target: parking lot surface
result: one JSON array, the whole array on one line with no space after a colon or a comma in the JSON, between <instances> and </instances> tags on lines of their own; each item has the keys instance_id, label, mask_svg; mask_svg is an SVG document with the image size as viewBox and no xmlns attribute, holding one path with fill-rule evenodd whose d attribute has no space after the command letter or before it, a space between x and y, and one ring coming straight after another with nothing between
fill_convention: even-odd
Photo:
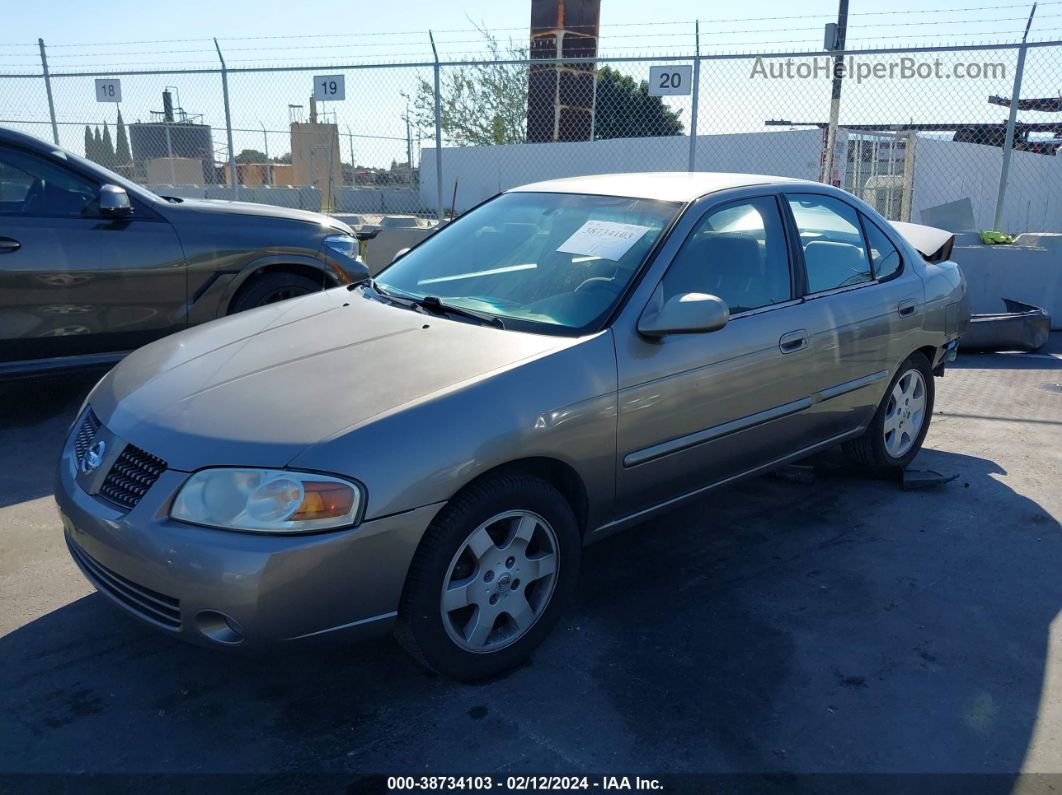
<instances>
[{"instance_id":1,"label":"parking lot surface","mask_svg":"<svg viewBox=\"0 0 1062 795\"><path fill-rule=\"evenodd\" d=\"M576 602L529 665L491 682L466 686L424 673L389 639L356 646L299 648L264 657L188 647L121 616L89 586L68 557L51 493L57 450L92 380L48 381L0 385L0 772L248 772L271 776L292 772L367 773L958 772L973 773L1062 772L1062 334L1041 355L966 355L939 380L933 427L915 465L959 477L939 489L903 492L895 482L853 477L841 470L806 482L775 476L747 480L587 549Z\"/></svg>"}]
</instances>

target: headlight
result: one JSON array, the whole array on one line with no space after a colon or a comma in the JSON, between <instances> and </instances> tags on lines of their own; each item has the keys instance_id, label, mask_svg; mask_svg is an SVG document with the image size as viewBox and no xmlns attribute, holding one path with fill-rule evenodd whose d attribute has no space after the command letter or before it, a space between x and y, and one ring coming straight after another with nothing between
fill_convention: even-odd
<instances>
[{"instance_id":1,"label":"headlight","mask_svg":"<svg viewBox=\"0 0 1062 795\"><path fill-rule=\"evenodd\" d=\"M358 253L358 244L355 238L349 235L342 233L343 234L330 235L324 239L324 245L336 252L344 255L350 258L356 258Z\"/></svg>"},{"instance_id":2,"label":"headlight","mask_svg":"<svg viewBox=\"0 0 1062 795\"><path fill-rule=\"evenodd\" d=\"M171 518L194 524L227 529L281 533L293 533L336 528L353 525L357 521L362 500L361 488L354 483L334 477L307 472L263 469L215 468L200 471L192 475L180 490L170 512Z\"/></svg>"}]
</instances>

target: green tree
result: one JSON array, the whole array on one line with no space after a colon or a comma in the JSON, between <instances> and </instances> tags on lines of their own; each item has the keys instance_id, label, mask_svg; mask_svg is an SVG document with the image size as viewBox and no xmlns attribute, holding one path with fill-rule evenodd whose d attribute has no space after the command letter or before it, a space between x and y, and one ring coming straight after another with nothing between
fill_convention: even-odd
<instances>
[{"instance_id":1,"label":"green tree","mask_svg":"<svg viewBox=\"0 0 1062 795\"><path fill-rule=\"evenodd\" d=\"M114 168L116 159L114 146L111 138L108 125L104 122L102 138L102 149L101 154L102 158L101 165L110 169Z\"/></svg>"},{"instance_id":2,"label":"green tree","mask_svg":"<svg viewBox=\"0 0 1062 795\"><path fill-rule=\"evenodd\" d=\"M91 159L95 162L102 165L104 154L102 136L99 126L94 128L93 141L93 156Z\"/></svg>"},{"instance_id":3,"label":"green tree","mask_svg":"<svg viewBox=\"0 0 1062 795\"><path fill-rule=\"evenodd\" d=\"M126 129L122 117L120 109L118 113L116 127L116 145L115 150L116 166L126 165L132 162L132 158L128 141Z\"/></svg>"},{"instance_id":4,"label":"green tree","mask_svg":"<svg viewBox=\"0 0 1062 795\"><path fill-rule=\"evenodd\" d=\"M527 59L527 49L514 46L512 42L503 48L492 34L477 25L491 58L483 63L464 67L447 67L443 72L441 83L441 125L444 138L459 146L519 143L525 141L528 83L528 69L526 64L503 64L496 61ZM434 137L434 83L420 77L413 101L413 122Z\"/></svg>"},{"instance_id":5,"label":"green tree","mask_svg":"<svg viewBox=\"0 0 1062 795\"><path fill-rule=\"evenodd\" d=\"M85 127L84 144L84 150L85 158L89 160L94 160L95 146L94 138L90 128L87 124Z\"/></svg>"},{"instance_id":6,"label":"green tree","mask_svg":"<svg viewBox=\"0 0 1062 795\"><path fill-rule=\"evenodd\" d=\"M685 130L677 112L667 107L660 97L648 95L648 81L636 82L633 78L607 66L598 70L594 124L594 139L603 139L627 137L648 137L681 135Z\"/></svg>"},{"instance_id":7,"label":"green tree","mask_svg":"<svg viewBox=\"0 0 1062 795\"><path fill-rule=\"evenodd\" d=\"M528 51L510 43L503 48L494 36L481 27L477 26L484 39L490 61L465 67L449 67L444 70L441 82L441 125L444 139L458 146L492 145L524 142L526 138L529 70L527 64L504 64L497 61L527 59ZM610 67L602 67L597 73L594 138L641 137L681 135L685 130L678 113L666 106L660 97L649 96L647 81L640 82ZM425 78L419 78L413 105L415 125L429 135L434 136L434 85Z\"/></svg>"},{"instance_id":8,"label":"green tree","mask_svg":"<svg viewBox=\"0 0 1062 795\"><path fill-rule=\"evenodd\" d=\"M244 149L236 155L235 160L237 164L252 163L265 163L269 160L263 152L253 149Z\"/></svg>"}]
</instances>

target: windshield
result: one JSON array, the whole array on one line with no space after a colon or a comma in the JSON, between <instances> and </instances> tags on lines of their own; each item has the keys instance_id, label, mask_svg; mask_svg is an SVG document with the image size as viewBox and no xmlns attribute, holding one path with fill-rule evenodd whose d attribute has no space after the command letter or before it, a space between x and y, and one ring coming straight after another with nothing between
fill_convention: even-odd
<instances>
[{"instance_id":1,"label":"windshield","mask_svg":"<svg viewBox=\"0 0 1062 795\"><path fill-rule=\"evenodd\" d=\"M391 295L419 298L434 296L444 303L504 318L506 327L549 333L574 333L593 330L610 312L668 224L680 208L680 204L633 198L549 193L506 193L461 217L391 265L377 277L376 284Z\"/></svg>"}]
</instances>

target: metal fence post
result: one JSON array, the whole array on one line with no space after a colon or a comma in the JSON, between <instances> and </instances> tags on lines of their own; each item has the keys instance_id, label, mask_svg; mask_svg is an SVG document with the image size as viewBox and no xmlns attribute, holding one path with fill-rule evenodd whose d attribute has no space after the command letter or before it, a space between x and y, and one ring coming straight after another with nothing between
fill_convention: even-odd
<instances>
[{"instance_id":1,"label":"metal fence post","mask_svg":"<svg viewBox=\"0 0 1062 795\"><path fill-rule=\"evenodd\" d=\"M52 91L46 55L45 44L42 38L38 38L44 80L46 89L48 105L53 136L53 140L56 146L60 145Z\"/></svg>"},{"instance_id":2,"label":"metal fence post","mask_svg":"<svg viewBox=\"0 0 1062 795\"><path fill-rule=\"evenodd\" d=\"M235 158L227 76L227 68L218 41L214 38L215 44L221 65L224 110L229 154L229 162L233 191L233 198L238 200L239 196L238 190L239 184Z\"/></svg>"},{"instance_id":3,"label":"metal fence post","mask_svg":"<svg viewBox=\"0 0 1062 795\"><path fill-rule=\"evenodd\" d=\"M700 68L701 64L699 42L699 20L695 20L695 55L693 71L693 82L692 89L693 93L691 113L689 159L688 170L691 172L695 170L696 145L698 117L699 84Z\"/></svg>"},{"instance_id":4,"label":"metal fence post","mask_svg":"<svg viewBox=\"0 0 1062 795\"><path fill-rule=\"evenodd\" d=\"M834 49L838 52L834 57L833 75L831 96L830 115L826 136L820 182L831 185L832 179L841 97L848 11L848 0L839 0L839 7L835 47L827 49Z\"/></svg>"},{"instance_id":5,"label":"metal fence post","mask_svg":"<svg viewBox=\"0 0 1062 795\"><path fill-rule=\"evenodd\" d=\"M999 232L1001 226L1010 161L1013 149L1016 121L1025 60L1027 51L1027 36L1032 23L1036 8L1035 2L1031 10L1023 36L1021 46L1019 50L1004 144L998 191L992 229Z\"/></svg>"},{"instance_id":6,"label":"metal fence post","mask_svg":"<svg viewBox=\"0 0 1062 795\"><path fill-rule=\"evenodd\" d=\"M436 46L432 32L429 29L429 36L433 52L434 64L434 98L435 148L437 195L437 213L439 224L443 222L445 213L443 195L442 160L441 107L441 69Z\"/></svg>"},{"instance_id":7,"label":"metal fence post","mask_svg":"<svg viewBox=\"0 0 1062 795\"><path fill-rule=\"evenodd\" d=\"M906 134L903 168L903 179L901 197L900 215L899 220L910 223L914 183L914 170L916 153L917 135L915 131L910 131Z\"/></svg>"}]
</instances>

